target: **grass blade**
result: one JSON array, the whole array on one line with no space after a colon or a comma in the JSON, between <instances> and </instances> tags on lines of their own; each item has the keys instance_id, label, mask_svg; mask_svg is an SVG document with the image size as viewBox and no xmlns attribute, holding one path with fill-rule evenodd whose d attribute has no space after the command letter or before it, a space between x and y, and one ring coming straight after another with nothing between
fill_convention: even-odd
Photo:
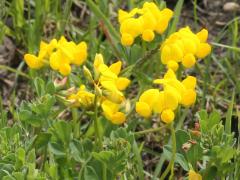
<instances>
[{"instance_id":1,"label":"grass blade","mask_svg":"<svg viewBox=\"0 0 240 180\"><path fill-rule=\"evenodd\" d=\"M137 161L137 167L139 180L144 180L144 174L143 165L141 155L140 151L141 152L138 147L136 141L134 141L133 146L133 150L135 157Z\"/></svg>"},{"instance_id":2,"label":"grass blade","mask_svg":"<svg viewBox=\"0 0 240 180\"><path fill-rule=\"evenodd\" d=\"M226 133L230 134L231 132L231 125L233 110L234 101L235 97L235 92L233 92L231 102L230 102L226 117L225 129Z\"/></svg>"},{"instance_id":3,"label":"grass blade","mask_svg":"<svg viewBox=\"0 0 240 180\"><path fill-rule=\"evenodd\" d=\"M98 17L103 20L103 21L109 30L111 34L114 38L119 39L119 35L118 33L113 26L106 16L105 16L96 4L91 0L86 0L86 2L90 8L96 16L97 17Z\"/></svg>"},{"instance_id":4,"label":"grass blade","mask_svg":"<svg viewBox=\"0 0 240 180\"><path fill-rule=\"evenodd\" d=\"M174 11L174 17L168 32L168 36L174 32L176 31L178 22L179 22L179 19L181 12L183 6L184 0L179 0L176 5Z\"/></svg>"}]
</instances>

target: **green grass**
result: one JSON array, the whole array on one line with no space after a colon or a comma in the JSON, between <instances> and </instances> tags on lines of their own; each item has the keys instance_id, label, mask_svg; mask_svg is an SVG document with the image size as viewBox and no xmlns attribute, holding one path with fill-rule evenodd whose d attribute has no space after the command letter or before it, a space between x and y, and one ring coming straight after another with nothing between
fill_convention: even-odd
<instances>
[{"instance_id":1,"label":"green grass","mask_svg":"<svg viewBox=\"0 0 240 180\"><path fill-rule=\"evenodd\" d=\"M32 164L24 162L28 159L31 159L43 153L44 157L39 156L43 161L35 164L37 168L43 170L43 165L46 160L47 149L34 148L39 151L34 152L29 150L32 154L27 151L23 152L21 148L26 149L32 144L45 145L41 138L47 138L52 129L43 136L40 132L40 128L36 127L32 128L28 125L23 125L19 120L19 110L20 104L16 100L24 101L21 97L17 97L20 82L25 84L26 89L30 89L34 86L27 80L36 78L42 72L29 71L25 68L26 64L22 61L24 52L36 53L41 40L49 41L53 38L58 38L62 35L77 42L84 40L89 42L88 53L89 53L87 65L91 65L96 53L100 52L104 55L106 63L113 62L117 59L121 59L128 67L122 74L131 78L136 87L128 91L129 93L139 88L139 92L133 95L133 105L142 91L150 87L153 77L158 77L162 75L164 67L159 63L159 43L162 37L158 37L158 41L151 44L152 45L139 43L129 48L121 46L119 42L120 37L116 14L119 7L123 4L125 8L129 9L138 6L144 2L131 0L125 1L117 1L116 4L106 0L88 0L84 1L74 0L65 0L63 6L61 0L46 1L38 0L34 1L14 0L12 1L4 1L5 13L0 14L0 42L2 42L4 36L9 37L16 45L18 50L16 53L22 62L16 67L12 67L4 64L0 66L0 70L4 70L15 75L15 85L12 94L8 97L13 97L8 106L2 104L6 97L0 97L0 129L2 137L7 137L1 139L0 144L0 162L5 162L4 158L8 151L12 153L17 152L16 159L16 163L20 167L22 163L32 174L35 169ZM194 72L199 79L197 88L198 94L198 99L196 104L192 111L185 109L179 109L176 120L175 127L176 130L183 129L187 123L188 129L193 129L196 112L202 109L206 109L209 113L218 108L221 113L221 119L225 119L225 129L226 133L231 134L233 117L236 117L238 122L238 133L240 129L239 113L237 106L240 99L240 73L239 69L240 63L240 50L239 45L240 41L239 30L240 18L236 14L212 40L211 44L213 49L211 55L206 59L198 63L190 72ZM148 138L141 138L142 135L153 136L155 140L154 144L166 144L171 145L171 138L168 131L161 127L153 129L152 123L143 121L133 114L134 106L129 114L130 119L127 129L128 132L134 132L134 140L132 146L133 150L129 161L134 162L133 164L129 163L126 172L123 173L121 179L125 179L131 177L131 168L135 170L132 175L141 179L148 177L152 179L157 179L163 171L164 165L168 163L167 158L161 154L156 150L146 147L144 141ZM79 110L74 110L68 113L68 109L64 109L63 114L73 120L74 137L81 138L85 131L90 132L90 137L94 132L86 131L87 127L92 125L85 122L77 122L83 116L77 114ZM54 178L59 173L63 177L71 177L64 169L64 167L60 170L55 167L56 163L54 156L58 153L61 157L62 153L69 154L72 152L59 152L55 148L55 144L48 145L52 152L48 158L50 173ZM175 6L174 13L174 17L165 35L165 37L176 31L181 26L180 21L182 9L184 5L184 0L178 0ZM158 155L153 168L149 171L145 170L144 164L142 156L148 153ZM201 28L197 6L198 0L193 0L193 16L195 30ZM87 164L90 159L82 164L84 168L79 175L84 174L90 175L92 171ZM42 101L41 96L35 97L35 93L31 91L32 107ZM86 7L83 21L79 22L80 16L73 13L73 7L77 8L81 13ZM77 71L76 75L71 76L73 82L78 81L76 77L82 75L82 71ZM160 7L164 7L166 4L163 0L155 1ZM84 146L77 144L71 144L73 149L81 148L84 150ZM71 164L70 154L69 158L64 159L64 163L74 165L76 164ZM8 125L9 117L15 121L13 126ZM46 28L53 25L50 35L46 32ZM46 82L51 81L53 77L48 77L44 76ZM12 19L12 24L7 24L7 19ZM58 124L58 127L64 128L62 124ZM238 138L238 147L240 144L240 138ZM107 173L106 168L102 173ZM236 170L235 175L240 173ZM100 124L101 127L107 124ZM54 115L49 115L52 119ZM237 164L235 169L239 168ZM0 3L0 7L4 6Z\"/></svg>"}]
</instances>

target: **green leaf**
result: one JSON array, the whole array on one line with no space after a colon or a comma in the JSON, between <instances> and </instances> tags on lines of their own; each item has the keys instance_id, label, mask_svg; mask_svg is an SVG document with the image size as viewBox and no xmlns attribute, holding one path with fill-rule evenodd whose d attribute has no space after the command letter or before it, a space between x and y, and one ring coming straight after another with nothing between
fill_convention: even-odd
<instances>
[{"instance_id":1,"label":"green leaf","mask_svg":"<svg viewBox=\"0 0 240 180\"><path fill-rule=\"evenodd\" d=\"M218 170L216 166L209 166L211 167L207 167L207 169L203 171L203 179L206 180L212 180L216 178L217 172Z\"/></svg>"},{"instance_id":2,"label":"green leaf","mask_svg":"<svg viewBox=\"0 0 240 180\"><path fill-rule=\"evenodd\" d=\"M94 152L92 154L94 158L102 162L103 164L104 162L107 166L108 163L111 163L114 158L115 154L111 151L102 151L98 153Z\"/></svg>"},{"instance_id":3,"label":"green leaf","mask_svg":"<svg viewBox=\"0 0 240 180\"><path fill-rule=\"evenodd\" d=\"M53 95L56 91L54 84L52 81L49 81L46 86L46 92L49 94Z\"/></svg>"},{"instance_id":4,"label":"green leaf","mask_svg":"<svg viewBox=\"0 0 240 180\"><path fill-rule=\"evenodd\" d=\"M143 166L143 164L141 156L141 152L138 147L137 143L134 139L134 141L132 145L133 151L135 158L135 159L137 163L136 165L137 167L138 178L141 180L144 180L144 176L143 169L144 171Z\"/></svg>"},{"instance_id":5,"label":"green leaf","mask_svg":"<svg viewBox=\"0 0 240 180\"><path fill-rule=\"evenodd\" d=\"M131 144L133 144L134 140L134 136L133 133L127 131L127 129L125 128L119 127L121 128L116 129L116 130L111 132L110 137L112 140L113 141L115 141L117 139L122 138L126 140Z\"/></svg>"},{"instance_id":6,"label":"green leaf","mask_svg":"<svg viewBox=\"0 0 240 180\"><path fill-rule=\"evenodd\" d=\"M35 89L38 96L43 96L45 93L45 84L44 80L40 79L42 78L37 77L34 79L34 83L33 81Z\"/></svg>"},{"instance_id":7,"label":"green leaf","mask_svg":"<svg viewBox=\"0 0 240 180\"><path fill-rule=\"evenodd\" d=\"M131 50L130 54L130 58L127 58L131 61L127 63L132 64L134 64L137 60L143 56L143 54L142 47L136 44L135 44L131 47L130 52Z\"/></svg>"},{"instance_id":8,"label":"green leaf","mask_svg":"<svg viewBox=\"0 0 240 180\"><path fill-rule=\"evenodd\" d=\"M38 149L42 147L47 145L52 135L51 133L43 132L39 134L38 134L36 138L33 143L33 148L34 146L37 150Z\"/></svg>"},{"instance_id":9,"label":"green leaf","mask_svg":"<svg viewBox=\"0 0 240 180\"><path fill-rule=\"evenodd\" d=\"M188 163L187 161L182 154L176 153L175 163L177 163L186 171L190 170L189 169ZM170 145L165 145L163 148L163 155L169 160L171 159L172 155L172 146Z\"/></svg>"},{"instance_id":10,"label":"green leaf","mask_svg":"<svg viewBox=\"0 0 240 180\"><path fill-rule=\"evenodd\" d=\"M23 109L21 110L20 108L19 117L20 120L32 125L32 126L36 127L40 127L42 123L42 119L39 117L35 115L30 111Z\"/></svg>"},{"instance_id":11,"label":"green leaf","mask_svg":"<svg viewBox=\"0 0 240 180\"><path fill-rule=\"evenodd\" d=\"M215 125L219 123L221 119L220 113L217 111L213 111L210 115L208 121L207 126L209 130Z\"/></svg>"},{"instance_id":12,"label":"green leaf","mask_svg":"<svg viewBox=\"0 0 240 180\"><path fill-rule=\"evenodd\" d=\"M4 180L15 180L15 178L13 176L9 175L5 176L1 179Z\"/></svg>"},{"instance_id":13,"label":"green leaf","mask_svg":"<svg viewBox=\"0 0 240 180\"><path fill-rule=\"evenodd\" d=\"M53 124L54 130L54 132L61 141L66 144L69 144L71 137L72 128L71 124L66 122L67 121L58 121Z\"/></svg>"},{"instance_id":14,"label":"green leaf","mask_svg":"<svg viewBox=\"0 0 240 180\"><path fill-rule=\"evenodd\" d=\"M212 149L212 150L215 154L217 158L222 162L220 163L225 163L230 161L233 157L236 151L234 148L228 146L226 147L214 146Z\"/></svg>"},{"instance_id":15,"label":"green leaf","mask_svg":"<svg viewBox=\"0 0 240 180\"><path fill-rule=\"evenodd\" d=\"M18 160L20 160L24 165L25 161L25 150L23 148L19 148L18 150L17 148L17 156Z\"/></svg>"},{"instance_id":16,"label":"green leaf","mask_svg":"<svg viewBox=\"0 0 240 180\"><path fill-rule=\"evenodd\" d=\"M197 144L192 144L190 148L186 153L187 160L191 162L191 163L195 168L195 166L197 162L197 161L202 160L203 154L203 150L199 143L197 141Z\"/></svg>"},{"instance_id":17,"label":"green leaf","mask_svg":"<svg viewBox=\"0 0 240 180\"><path fill-rule=\"evenodd\" d=\"M22 167L25 163L25 158L26 154L24 149L22 148L18 148L16 152L16 160L15 165L16 169L18 169Z\"/></svg>"},{"instance_id":18,"label":"green leaf","mask_svg":"<svg viewBox=\"0 0 240 180\"><path fill-rule=\"evenodd\" d=\"M28 153L27 158L27 162L30 163L36 163L36 160L35 149L33 149Z\"/></svg>"},{"instance_id":19,"label":"green leaf","mask_svg":"<svg viewBox=\"0 0 240 180\"><path fill-rule=\"evenodd\" d=\"M50 152L59 157L65 157L66 155L65 151L64 153L64 147L63 149L62 145L59 144L54 142L49 143L48 145Z\"/></svg>"},{"instance_id":20,"label":"green leaf","mask_svg":"<svg viewBox=\"0 0 240 180\"><path fill-rule=\"evenodd\" d=\"M175 132L176 136L176 144L177 152L179 152L183 153L184 151L182 149L182 145L190 140L190 136L188 132L183 130L178 130Z\"/></svg>"},{"instance_id":21,"label":"green leaf","mask_svg":"<svg viewBox=\"0 0 240 180\"><path fill-rule=\"evenodd\" d=\"M84 180L99 180L99 179L95 170L93 170L95 169L90 166L86 166L84 169Z\"/></svg>"},{"instance_id":22,"label":"green leaf","mask_svg":"<svg viewBox=\"0 0 240 180\"><path fill-rule=\"evenodd\" d=\"M80 162L84 163L83 162L87 161L87 160L91 155L92 150L93 152L93 146L92 141L88 140L90 139L86 139L81 142L77 140L74 140L70 142L70 147L69 145L71 152L71 154L74 159L79 162Z\"/></svg>"},{"instance_id":23,"label":"green leaf","mask_svg":"<svg viewBox=\"0 0 240 180\"><path fill-rule=\"evenodd\" d=\"M231 132L231 127L232 119L233 109L235 94L235 92L233 92L231 102L230 101L229 105L226 117L225 129L226 133L230 134Z\"/></svg>"},{"instance_id":24,"label":"green leaf","mask_svg":"<svg viewBox=\"0 0 240 180\"><path fill-rule=\"evenodd\" d=\"M25 176L24 173L20 172L13 172L12 174L15 178L17 180L25 180Z\"/></svg>"},{"instance_id":25,"label":"green leaf","mask_svg":"<svg viewBox=\"0 0 240 180\"><path fill-rule=\"evenodd\" d=\"M17 27L21 27L20 28L24 25L24 0L14 0L12 4L12 12L14 21L14 25Z\"/></svg>"},{"instance_id":26,"label":"green leaf","mask_svg":"<svg viewBox=\"0 0 240 180\"><path fill-rule=\"evenodd\" d=\"M200 110L202 111L198 112L199 119L201 131L203 133L207 132L209 130L207 126L208 120L208 114L206 110Z\"/></svg>"}]
</instances>

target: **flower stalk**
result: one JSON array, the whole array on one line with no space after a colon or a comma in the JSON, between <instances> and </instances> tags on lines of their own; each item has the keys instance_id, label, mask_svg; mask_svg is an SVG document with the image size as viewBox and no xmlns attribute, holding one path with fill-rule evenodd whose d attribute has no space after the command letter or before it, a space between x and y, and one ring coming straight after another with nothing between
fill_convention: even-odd
<instances>
[{"instance_id":1,"label":"flower stalk","mask_svg":"<svg viewBox=\"0 0 240 180\"><path fill-rule=\"evenodd\" d=\"M171 133L172 139L172 157L167 167L163 173L160 178L160 180L164 180L167 175L168 175L169 171L171 171L170 177L169 178L170 180L173 179L174 175L174 163L176 155L176 140L175 131L173 123L171 123L170 126Z\"/></svg>"},{"instance_id":2,"label":"flower stalk","mask_svg":"<svg viewBox=\"0 0 240 180\"><path fill-rule=\"evenodd\" d=\"M97 142L98 146L99 151L101 148L102 150L102 139L100 133L98 118L98 103L97 105L98 97L96 92L95 95L96 93L94 100L94 121L95 137L95 141Z\"/></svg>"}]
</instances>

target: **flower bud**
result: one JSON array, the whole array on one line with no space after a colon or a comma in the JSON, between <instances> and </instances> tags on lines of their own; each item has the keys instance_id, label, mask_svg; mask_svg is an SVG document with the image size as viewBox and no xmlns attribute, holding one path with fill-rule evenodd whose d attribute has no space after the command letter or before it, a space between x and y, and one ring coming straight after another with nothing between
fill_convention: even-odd
<instances>
[{"instance_id":1,"label":"flower bud","mask_svg":"<svg viewBox=\"0 0 240 180\"><path fill-rule=\"evenodd\" d=\"M93 80L92 75L89 69L85 66L83 66L84 77L85 76L92 84Z\"/></svg>"}]
</instances>

